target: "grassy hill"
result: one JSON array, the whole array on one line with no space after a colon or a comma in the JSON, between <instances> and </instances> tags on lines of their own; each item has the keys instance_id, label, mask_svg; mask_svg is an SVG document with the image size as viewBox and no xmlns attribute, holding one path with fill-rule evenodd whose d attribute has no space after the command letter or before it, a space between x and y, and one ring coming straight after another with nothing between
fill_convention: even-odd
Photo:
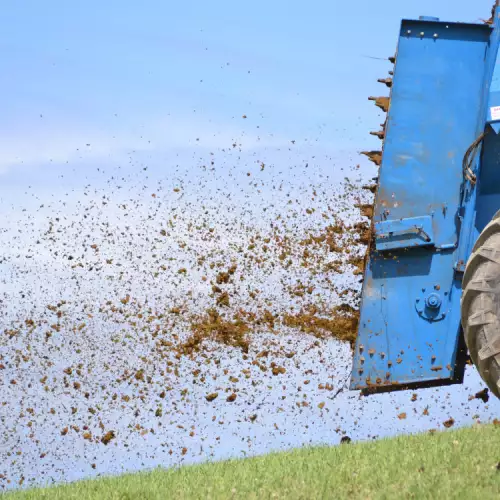
<instances>
[{"instance_id":1,"label":"grassy hill","mask_svg":"<svg viewBox=\"0 0 500 500\"><path fill-rule=\"evenodd\" d=\"M42 499L207 499L268 499L280 498L293 499L337 498L382 499L390 498L447 499L455 498L480 499L500 498L500 425L477 425L470 428L386 439L374 442L342 445L337 447L306 448L254 458L188 466L175 470L161 470L78 482L67 485L44 489L33 489L0 495L1 500Z\"/></svg>"}]
</instances>

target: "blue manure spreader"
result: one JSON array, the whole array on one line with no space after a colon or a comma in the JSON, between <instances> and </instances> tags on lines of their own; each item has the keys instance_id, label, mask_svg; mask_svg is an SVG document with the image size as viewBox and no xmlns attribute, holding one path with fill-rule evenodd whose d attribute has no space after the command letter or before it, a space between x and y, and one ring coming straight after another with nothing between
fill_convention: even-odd
<instances>
[{"instance_id":1,"label":"blue manure spreader","mask_svg":"<svg viewBox=\"0 0 500 500\"><path fill-rule=\"evenodd\" d=\"M416 20L402 20L396 55L388 59L395 65L389 76L378 81L390 90L389 97L369 97L388 114L381 131L371 133L384 141L381 150L363 152L380 167L378 176L369 188L375 193L370 242L365 260L359 327L350 389L372 392L462 383L466 363L473 363L492 393L500 398L500 61L498 54L500 39L500 8L497 1L489 20L479 23L444 22L437 18L424 16Z\"/></svg>"}]
</instances>

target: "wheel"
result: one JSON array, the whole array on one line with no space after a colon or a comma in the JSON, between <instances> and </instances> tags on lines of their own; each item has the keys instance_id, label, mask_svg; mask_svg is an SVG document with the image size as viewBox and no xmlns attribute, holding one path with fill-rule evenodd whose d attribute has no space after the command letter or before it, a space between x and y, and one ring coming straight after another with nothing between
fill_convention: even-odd
<instances>
[{"instance_id":1,"label":"wheel","mask_svg":"<svg viewBox=\"0 0 500 500\"><path fill-rule=\"evenodd\" d=\"M472 360L482 378L492 392L500 399L500 211L498 211L490 222L483 230L474 246L472 253L467 263L462 283L461 314L461 320L466 343Z\"/></svg>"}]
</instances>

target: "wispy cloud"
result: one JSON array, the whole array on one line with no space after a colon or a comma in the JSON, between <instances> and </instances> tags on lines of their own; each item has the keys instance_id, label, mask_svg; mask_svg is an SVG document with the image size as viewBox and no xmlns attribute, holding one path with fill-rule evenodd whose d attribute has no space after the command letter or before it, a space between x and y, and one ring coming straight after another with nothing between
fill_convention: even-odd
<instances>
[{"instance_id":1,"label":"wispy cloud","mask_svg":"<svg viewBox=\"0 0 500 500\"><path fill-rule=\"evenodd\" d=\"M106 159L118 160L138 151L166 151L170 149L214 150L231 147L235 143L241 151L270 147L281 147L290 144L290 140L284 137L267 135L260 136L252 132L246 132L244 125L222 124L202 119L169 116L154 120L143 126L127 127L111 124L102 130L83 127L79 124L65 123L47 128L33 127L20 133L4 132L0 141L0 174L5 174L21 166L36 167L50 163L61 164L83 160L88 161Z\"/></svg>"}]
</instances>

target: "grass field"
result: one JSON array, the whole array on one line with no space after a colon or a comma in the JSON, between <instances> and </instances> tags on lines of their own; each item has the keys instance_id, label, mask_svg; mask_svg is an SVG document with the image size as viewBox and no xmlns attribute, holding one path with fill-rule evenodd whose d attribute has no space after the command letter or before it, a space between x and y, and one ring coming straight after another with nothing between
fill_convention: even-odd
<instances>
[{"instance_id":1,"label":"grass field","mask_svg":"<svg viewBox=\"0 0 500 500\"><path fill-rule=\"evenodd\" d=\"M338 447L306 448L254 458L183 467L176 470L161 470L79 482L46 489L34 489L0 495L1 500L42 499L206 499L244 498L249 499L284 498L289 499L341 498L380 499L392 498L443 499L457 498L478 499L500 498L500 425L477 425L471 428L386 439L375 442L342 445Z\"/></svg>"}]
</instances>

